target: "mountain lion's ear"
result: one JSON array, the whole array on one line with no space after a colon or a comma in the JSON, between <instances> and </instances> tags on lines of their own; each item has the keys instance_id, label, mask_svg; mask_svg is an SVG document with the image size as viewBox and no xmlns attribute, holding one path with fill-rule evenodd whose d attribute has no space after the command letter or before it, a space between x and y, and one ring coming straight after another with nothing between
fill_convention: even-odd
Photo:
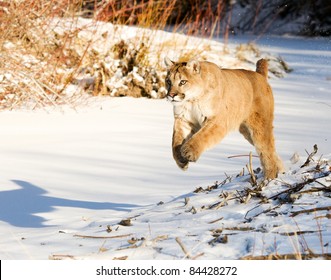
<instances>
[{"instance_id":1,"label":"mountain lion's ear","mask_svg":"<svg viewBox=\"0 0 331 280\"><path fill-rule=\"evenodd\" d=\"M192 60L188 62L187 63L186 67L190 69L193 72L197 74L200 73L200 67L201 69L199 61L195 60Z\"/></svg>"},{"instance_id":2,"label":"mountain lion's ear","mask_svg":"<svg viewBox=\"0 0 331 280\"><path fill-rule=\"evenodd\" d=\"M176 63L171 60L170 59L169 57L165 57L164 61L166 66L168 67L166 68L169 68Z\"/></svg>"}]
</instances>

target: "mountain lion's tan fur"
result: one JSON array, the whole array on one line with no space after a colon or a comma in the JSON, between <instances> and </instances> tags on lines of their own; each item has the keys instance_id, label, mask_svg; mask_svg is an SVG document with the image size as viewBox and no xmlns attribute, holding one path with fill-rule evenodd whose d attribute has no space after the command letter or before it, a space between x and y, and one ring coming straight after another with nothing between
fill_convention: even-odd
<instances>
[{"instance_id":1,"label":"mountain lion's tan fur","mask_svg":"<svg viewBox=\"0 0 331 280\"><path fill-rule=\"evenodd\" d=\"M167 71L166 84L168 92L167 97L172 103L174 107L174 125L172 145L173 156L178 166L184 170L188 168L189 162L195 162L205 150L212 147L221 141L229 131L239 129L240 133L256 148L266 178L274 178L283 170L282 163L275 150L273 130L274 104L272 91L267 81L268 65L266 60L262 59L257 62L256 72L242 69L222 69L213 63L205 61L193 61L176 63L166 58Z\"/></svg>"}]
</instances>

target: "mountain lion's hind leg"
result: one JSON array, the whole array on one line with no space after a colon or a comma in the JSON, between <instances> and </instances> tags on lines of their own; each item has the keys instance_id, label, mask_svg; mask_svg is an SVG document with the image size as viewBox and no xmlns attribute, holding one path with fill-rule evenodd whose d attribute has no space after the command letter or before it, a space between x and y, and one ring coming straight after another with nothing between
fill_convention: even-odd
<instances>
[{"instance_id":1,"label":"mountain lion's hind leg","mask_svg":"<svg viewBox=\"0 0 331 280\"><path fill-rule=\"evenodd\" d=\"M278 173L283 172L283 165L275 150L275 143L274 139L272 123L267 123L264 121L256 121L253 123L248 124L248 127L251 132L251 138L258 154L260 158L260 160L264 174L264 178L273 179L277 177Z\"/></svg>"}]
</instances>

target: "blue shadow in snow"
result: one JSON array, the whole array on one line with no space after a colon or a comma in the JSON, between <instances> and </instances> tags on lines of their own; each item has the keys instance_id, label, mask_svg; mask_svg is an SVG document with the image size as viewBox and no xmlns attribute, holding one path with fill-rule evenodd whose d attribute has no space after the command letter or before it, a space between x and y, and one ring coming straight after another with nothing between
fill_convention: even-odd
<instances>
[{"instance_id":1,"label":"blue shadow in snow","mask_svg":"<svg viewBox=\"0 0 331 280\"><path fill-rule=\"evenodd\" d=\"M13 180L14 183L21 187L21 189L0 192L0 220L4 221L14 226L21 227L32 227L36 228L47 227L43 223L47 220L35 214L39 213L52 212L56 206L73 207L97 210L106 210L127 211L131 208L136 207L139 205L105 202L95 202L74 200L45 196L48 193L43 189L28 182L17 180Z\"/></svg>"}]
</instances>

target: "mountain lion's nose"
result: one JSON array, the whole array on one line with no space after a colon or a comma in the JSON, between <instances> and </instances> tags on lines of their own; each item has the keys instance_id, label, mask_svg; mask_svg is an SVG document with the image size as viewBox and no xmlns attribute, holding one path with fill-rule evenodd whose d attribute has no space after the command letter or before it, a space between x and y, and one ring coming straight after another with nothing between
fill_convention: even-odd
<instances>
[{"instance_id":1,"label":"mountain lion's nose","mask_svg":"<svg viewBox=\"0 0 331 280\"><path fill-rule=\"evenodd\" d=\"M173 98L178 95L176 92L172 92L168 93L169 96Z\"/></svg>"}]
</instances>

